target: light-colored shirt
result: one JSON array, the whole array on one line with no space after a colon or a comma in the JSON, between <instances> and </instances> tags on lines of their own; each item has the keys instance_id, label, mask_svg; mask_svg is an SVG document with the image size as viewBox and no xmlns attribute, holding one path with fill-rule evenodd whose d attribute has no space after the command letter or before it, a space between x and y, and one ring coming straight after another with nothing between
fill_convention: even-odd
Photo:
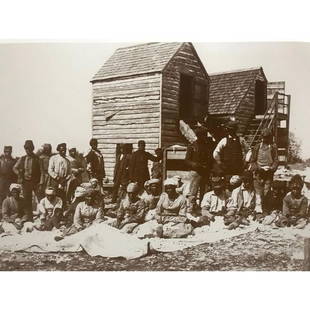
<instances>
[{"instance_id":1,"label":"light-colored shirt","mask_svg":"<svg viewBox=\"0 0 310 310\"><path fill-rule=\"evenodd\" d=\"M272 155L271 150L271 145L266 145L268 144L261 143L261 144L258 151L257 159L257 163L261 168L264 167L271 167L273 163Z\"/></svg>"},{"instance_id":2,"label":"light-colored shirt","mask_svg":"<svg viewBox=\"0 0 310 310\"><path fill-rule=\"evenodd\" d=\"M243 208L247 208L248 209L253 207L254 205L254 210L258 213L262 213L262 207L261 196L253 190L248 190L244 188L243 183L241 186L233 190L230 203L229 208L236 209L238 209L241 203ZM242 199L242 201L239 200Z\"/></svg>"},{"instance_id":3,"label":"light-colored shirt","mask_svg":"<svg viewBox=\"0 0 310 310\"><path fill-rule=\"evenodd\" d=\"M48 170L49 175L54 179L56 179L58 177L62 178L67 179L69 178L71 174L71 170L70 161L66 158L62 157L62 156L58 154L56 155L55 155L50 158Z\"/></svg>"},{"instance_id":4,"label":"light-colored shirt","mask_svg":"<svg viewBox=\"0 0 310 310\"><path fill-rule=\"evenodd\" d=\"M226 208L227 202L229 198L224 191L220 196L218 196L213 192L215 191L211 191L204 194L201 204L202 214L203 212L203 210L208 210L206 211L217 213L222 211Z\"/></svg>"},{"instance_id":5,"label":"light-colored shirt","mask_svg":"<svg viewBox=\"0 0 310 310\"><path fill-rule=\"evenodd\" d=\"M52 201L49 201L45 196L40 202L37 207L37 210L39 214L40 218L40 219L44 219L49 214L52 216L54 213L55 209L61 209L63 204L61 198L57 197Z\"/></svg>"},{"instance_id":6,"label":"light-colored shirt","mask_svg":"<svg viewBox=\"0 0 310 310\"><path fill-rule=\"evenodd\" d=\"M225 137L221 139L214 150L213 155L214 159L218 162L222 161L221 160L221 156L220 155L224 147L226 147L227 143L227 137ZM242 137L238 137L234 138L230 136L228 137L241 140L240 141L241 147L242 149L243 155L244 157L249 148L244 138Z\"/></svg>"},{"instance_id":7,"label":"light-colored shirt","mask_svg":"<svg viewBox=\"0 0 310 310\"><path fill-rule=\"evenodd\" d=\"M89 225L96 221L100 222L104 217L103 210L103 208L95 208L92 206L88 205L84 202L80 202L77 206L75 211L73 224L74 223L75 228L81 228Z\"/></svg>"}]
</instances>

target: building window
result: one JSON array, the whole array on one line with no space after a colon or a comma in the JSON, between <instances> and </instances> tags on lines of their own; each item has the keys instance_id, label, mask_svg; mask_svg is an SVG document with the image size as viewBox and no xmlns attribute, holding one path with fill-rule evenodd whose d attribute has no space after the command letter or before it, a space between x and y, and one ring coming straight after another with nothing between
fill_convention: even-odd
<instances>
[{"instance_id":1,"label":"building window","mask_svg":"<svg viewBox=\"0 0 310 310\"><path fill-rule=\"evenodd\" d=\"M184 120L185 122L189 123L197 121L201 121L206 115L207 111L208 97L208 89L206 84L202 81L198 81L193 79L193 77L189 75L181 74L180 83L179 111L180 119Z\"/></svg>"},{"instance_id":2,"label":"building window","mask_svg":"<svg viewBox=\"0 0 310 310\"><path fill-rule=\"evenodd\" d=\"M193 117L193 110L192 106L193 100L192 96L193 88L193 77L189 75L181 74L180 79L180 87L179 108L179 113L180 119L187 121L192 119Z\"/></svg>"}]
</instances>

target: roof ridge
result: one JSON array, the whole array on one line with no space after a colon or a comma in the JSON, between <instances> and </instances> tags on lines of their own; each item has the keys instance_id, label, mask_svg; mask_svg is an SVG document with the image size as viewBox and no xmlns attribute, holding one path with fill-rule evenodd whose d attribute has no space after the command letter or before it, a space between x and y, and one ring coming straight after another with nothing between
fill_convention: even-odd
<instances>
[{"instance_id":1,"label":"roof ridge","mask_svg":"<svg viewBox=\"0 0 310 310\"><path fill-rule=\"evenodd\" d=\"M241 69L232 70L228 71L218 72L209 73L209 76L221 75L233 73L236 73L249 71L258 70L262 69L262 66L258 66L260 67L253 67Z\"/></svg>"},{"instance_id":2,"label":"roof ridge","mask_svg":"<svg viewBox=\"0 0 310 310\"><path fill-rule=\"evenodd\" d=\"M141 43L133 45L132 45L125 47L121 47L116 50L118 50L129 49L141 46L144 46L158 44L167 44L176 43L181 44L184 42L149 42L145 43Z\"/></svg>"}]
</instances>

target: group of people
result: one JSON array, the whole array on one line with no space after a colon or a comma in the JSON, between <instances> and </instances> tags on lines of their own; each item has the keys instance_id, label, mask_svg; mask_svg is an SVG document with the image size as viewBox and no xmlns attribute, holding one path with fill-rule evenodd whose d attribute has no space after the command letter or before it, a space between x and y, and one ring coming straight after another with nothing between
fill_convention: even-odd
<instances>
[{"instance_id":1,"label":"group of people","mask_svg":"<svg viewBox=\"0 0 310 310\"><path fill-rule=\"evenodd\" d=\"M27 140L24 145L26 154L17 160L12 157L12 147L6 146L0 160L0 201L2 208L2 223L1 228L4 232L60 229L63 237L84 229L95 223L103 222L126 233L135 234L140 238L151 237L178 238L185 237L212 223L216 217L221 217L228 229L234 229L242 225L249 225L251 219L270 225L304 227L308 224L310 181L298 175L293 176L288 189L281 182L272 180L278 165L277 147L273 142L273 134L269 129L263 130L261 142L249 149L244 139L237 134L238 124L232 120L223 126L224 134L217 140L211 129L199 125L195 129L196 140L188 146L184 162L185 167L188 171L188 182L183 183L181 177L175 175L163 180L162 161L164 152L158 148L153 155L146 151L145 140L138 141L138 149L133 153L131 145L123 144L114 169L114 185L112 195L112 204L105 204L105 197L102 188L105 178L104 160L96 139L90 139L90 148L81 159L75 148L70 148L68 157L66 144L62 143L57 146L57 154L52 154L51 144L44 144L40 153L35 155L33 141ZM83 172L88 172L88 181L83 183ZM150 175L148 161L154 162ZM39 199L34 204L34 197Z\"/></svg>"}]
</instances>

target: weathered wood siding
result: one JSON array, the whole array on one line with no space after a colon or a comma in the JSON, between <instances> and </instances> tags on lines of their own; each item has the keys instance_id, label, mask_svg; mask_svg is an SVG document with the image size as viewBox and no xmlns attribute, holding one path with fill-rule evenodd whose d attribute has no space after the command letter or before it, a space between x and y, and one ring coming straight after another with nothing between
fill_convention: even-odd
<instances>
[{"instance_id":1,"label":"weathered wood siding","mask_svg":"<svg viewBox=\"0 0 310 310\"><path fill-rule=\"evenodd\" d=\"M104 157L107 177L112 181L116 155L116 145L120 143L132 143L135 151L137 148L137 142L142 139L146 141L146 150L152 152L159 146L160 126L160 87L161 76L159 73L136 77L120 78L104 81L97 81L93 83L92 125L92 133L93 137L98 139L99 148L102 152Z\"/></svg>"},{"instance_id":2,"label":"weathered wood siding","mask_svg":"<svg viewBox=\"0 0 310 310\"><path fill-rule=\"evenodd\" d=\"M192 75L195 81L205 83L207 87L207 96L209 91L209 83L202 65L192 49L191 44L185 43L170 61L163 73L162 82L162 95L161 118L161 126L162 130L161 137L161 146L164 147L173 144L184 143L184 138L180 135L178 127L179 113L180 77L181 73ZM206 99L205 115L207 112L207 108L208 98Z\"/></svg>"},{"instance_id":3,"label":"weathered wood siding","mask_svg":"<svg viewBox=\"0 0 310 310\"><path fill-rule=\"evenodd\" d=\"M255 82L256 80L265 81L265 80L262 74L260 73L253 82L246 95L242 101L241 102L236 112L234 116L235 116L235 118L239 123L239 130L241 133L245 133L252 119L254 118L255 114Z\"/></svg>"}]
</instances>

